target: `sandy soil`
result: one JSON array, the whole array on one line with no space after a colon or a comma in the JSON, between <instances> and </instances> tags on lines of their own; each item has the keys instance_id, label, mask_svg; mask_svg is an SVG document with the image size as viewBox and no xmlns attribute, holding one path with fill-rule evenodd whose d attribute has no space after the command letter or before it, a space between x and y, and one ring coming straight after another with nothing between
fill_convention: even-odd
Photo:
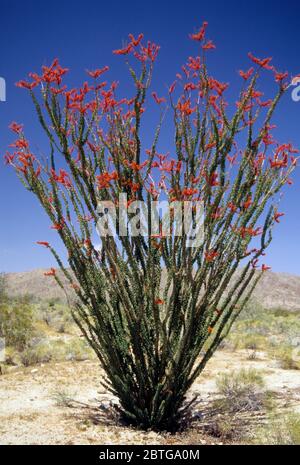
<instances>
[{"instance_id":1,"label":"sandy soil","mask_svg":"<svg viewBox=\"0 0 300 465\"><path fill-rule=\"evenodd\" d=\"M96 361L86 361L84 362L69 362L48 364L13 371L0 377L0 444L131 444L196 444L219 443L217 439L197 431L172 436L168 435L161 435L151 432L141 432L134 429L120 426L108 421L106 416L99 415L99 402L104 412L112 396L101 387L99 381L104 375ZM246 351L232 352L219 351L210 362L205 371L194 385L190 394L199 393L204 402L214 397L215 379L218 373L243 367L251 367L262 370L268 389L276 392L282 403L300 412L300 372L295 370L283 370L277 367L275 362L269 360L259 353L259 359L252 361L248 360ZM64 393L77 401L70 407L57 403L58 393Z\"/></svg>"}]
</instances>

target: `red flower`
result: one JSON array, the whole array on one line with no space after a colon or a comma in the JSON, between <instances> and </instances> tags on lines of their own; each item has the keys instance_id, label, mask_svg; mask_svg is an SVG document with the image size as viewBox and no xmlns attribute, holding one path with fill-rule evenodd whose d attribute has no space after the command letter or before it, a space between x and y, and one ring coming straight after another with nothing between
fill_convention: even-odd
<instances>
[{"instance_id":1,"label":"red flower","mask_svg":"<svg viewBox=\"0 0 300 465\"><path fill-rule=\"evenodd\" d=\"M158 97L156 92L152 92L152 96L157 104L162 104L160 103L166 102L166 99L162 97L163 98L160 98Z\"/></svg>"},{"instance_id":2,"label":"red flower","mask_svg":"<svg viewBox=\"0 0 300 465\"><path fill-rule=\"evenodd\" d=\"M153 62L154 62L158 54L160 47L154 43L152 43L149 41L148 40L147 47L145 47L141 46L142 55L141 56L137 55L134 55L139 59L141 59L141 61L146 61L144 60L149 59Z\"/></svg>"},{"instance_id":3,"label":"red flower","mask_svg":"<svg viewBox=\"0 0 300 465\"><path fill-rule=\"evenodd\" d=\"M129 162L126 160L125 159L124 164L125 164L131 168L131 169L135 171L139 171L143 169L147 164L148 162L146 161L141 164L137 164L136 162Z\"/></svg>"},{"instance_id":4,"label":"red flower","mask_svg":"<svg viewBox=\"0 0 300 465\"><path fill-rule=\"evenodd\" d=\"M37 241L36 243L39 245L45 246L45 247L49 248L50 246L51 245L47 242L43 241Z\"/></svg>"},{"instance_id":5,"label":"red flower","mask_svg":"<svg viewBox=\"0 0 300 465\"><path fill-rule=\"evenodd\" d=\"M194 71L197 71L201 69L201 65L200 58L199 56L195 57L189 57L187 65L187 67ZM195 73L194 76L196 75Z\"/></svg>"},{"instance_id":6,"label":"red flower","mask_svg":"<svg viewBox=\"0 0 300 465\"><path fill-rule=\"evenodd\" d=\"M45 271L44 276L55 276L56 274L56 270L53 268L51 268L49 272L46 272Z\"/></svg>"},{"instance_id":7,"label":"red flower","mask_svg":"<svg viewBox=\"0 0 300 465\"><path fill-rule=\"evenodd\" d=\"M100 189L104 189L109 187L110 185L110 181L118 179L118 173L115 171L111 173L106 172L100 175L96 176L98 187Z\"/></svg>"},{"instance_id":8,"label":"red flower","mask_svg":"<svg viewBox=\"0 0 300 465\"><path fill-rule=\"evenodd\" d=\"M210 40L206 43L206 44L202 46L202 48L203 50L216 49L216 47L214 43Z\"/></svg>"},{"instance_id":9,"label":"red flower","mask_svg":"<svg viewBox=\"0 0 300 465\"><path fill-rule=\"evenodd\" d=\"M161 305L164 304L164 300L163 300L159 298L158 298L153 302L157 305Z\"/></svg>"},{"instance_id":10,"label":"red flower","mask_svg":"<svg viewBox=\"0 0 300 465\"><path fill-rule=\"evenodd\" d=\"M243 207L246 211L251 205L252 203L252 198L250 195L247 200L244 202Z\"/></svg>"},{"instance_id":11,"label":"red flower","mask_svg":"<svg viewBox=\"0 0 300 465\"><path fill-rule=\"evenodd\" d=\"M274 220L278 223L280 223L279 218L285 215L286 214L282 213L276 212L274 216Z\"/></svg>"},{"instance_id":12,"label":"red flower","mask_svg":"<svg viewBox=\"0 0 300 465\"><path fill-rule=\"evenodd\" d=\"M215 147L216 146L216 142L212 142L208 143L205 147L205 151L209 150L210 149Z\"/></svg>"},{"instance_id":13,"label":"red flower","mask_svg":"<svg viewBox=\"0 0 300 465\"><path fill-rule=\"evenodd\" d=\"M132 34L129 34L129 37L133 46L135 47L139 45L144 36L141 32L138 36L138 37L136 40Z\"/></svg>"},{"instance_id":14,"label":"red flower","mask_svg":"<svg viewBox=\"0 0 300 465\"><path fill-rule=\"evenodd\" d=\"M181 101L183 102L178 102L177 107L178 110L183 114L188 116L192 114L195 110L195 108L191 108L191 104L190 99L186 100Z\"/></svg>"},{"instance_id":15,"label":"red flower","mask_svg":"<svg viewBox=\"0 0 300 465\"><path fill-rule=\"evenodd\" d=\"M251 60L256 64L265 69L271 70L274 68L268 64L272 61L272 57L264 58L265 59L260 59L252 55L253 54L249 52L248 55Z\"/></svg>"},{"instance_id":16,"label":"red flower","mask_svg":"<svg viewBox=\"0 0 300 465\"><path fill-rule=\"evenodd\" d=\"M215 79L211 78L209 78L208 82L209 88L215 90L220 97L227 88L228 88L228 84L219 82ZM214 97L215 99L215 96Z\"/></svg>"},{"instance_id":17,"label":"red flower","mask_svg":"<svg viewBox=\"0 0 300 465\"><path fill-rule=\"evenodd\" d=\"M231 165L234 165L236 161L237 157L238 154L236 152L233 156L227 155L227 159Z\"/></svg>"},{"instance_id":18,"label":"red flower","mask_svg":"<svg viewBox=\"0 0 300 465\"><path fill-rule=\"evenodd\" d=\"M279 83L280 83L285 79L288 77L288 72L283 73L275 72L275 81Z\"/></svg>"},{"instance_id":19,"label":"red flower","mask_svg":"<svg viewBox=\"0 0 300 465\"><path fill-rule=\"evenodd\" d=\"M216 173L212 173L210 177L209 178L206 174L205 176L207 183L212 187L218 186L219 185L218 178L218 174Z\"/></svg>"},{"instance_id":20,"label":"red flower","mask_svg":"<svg viewBox=\"0 0 300 465\"><path fill-rule=\"evenodd\" d=\"M262 271L264 272L272 269L271 268L271 267L264 264L262 266Z\"/></svg>"},{"instance_id":21,"label":"red flower","mask_svg":"<svg viewBox=\"0 0 300 465\"><path fill-rule=\"evenodd\" d=\"M40 173L41 175L41 171L42 169L40 165L35 172L35 174L34 172L35 177L39 177Z\"/></svg>"},{"instance_id":22,"label":"red flower","mask_svg":"<svg viewBox=\"0 0 300 465\"><path fill-rule=\"evenodd\" d=\"M174 81L170 87L169 88L169 94L173 93L174 92L177 81Z\"/></svg>"},{"instance_id":23,"label":"red flower","mask_svg":"<svg viewBox=\"0 0 300 465\"><path fill-rule=\"evenodd\" d=\"M113 51L113 54L120 55L125 55L131 52L133 48L133 46L131 42L128 46L122 49L118 49Z\"/></svg>"},{"instance_id":24,"label":"red flower","mask_svg":"<svg viewBox=\"0 0 300 465\"><path fill-rule=\"evenodd\" d=\"M59 175L56 174L54 170L51 170L52 179L56 182L59 183L68 188L70 188L72 185L70 178L68 174L65 170L61 169L60 168Z\"/></svg>"},{"instance_id":25,"label":"red flower","mask_svg":"<svg viewBox=\"0 0 300 465\"><path fill-rule=\"evenodd\" d=\"M23 129L23 125L19 124L15 122L13 122L9 125L9 129L10 129L14 132L18 134L20 134L21 133Z\"/></svg>"},{"instance_id":26,"label":"red flower","mask_svg":"<svg viewBox=\"0 0 300 465\"><path fill-rule=\"evenodd\" d=\"M25 88L31 90L38 85L38 82L32 82L30 83L24 80L20 80L22 81L17 82L15 85L20 88Z\"/></svg>"},{"instance_id":27,"label":"red flower","mask_svg":"<svg viewBox=\"0 0 300 465\"><path fill-rule=\"evenodd\" d=\"M238 207L231 202L229 202L228 205L228 207L233 213L236 212Z\"/></svg>"},{"instance_id":28,"label":"red flower","mask_svg":"<svg viewBox=\"0 0 300 465\"><path fill-rule=\"evenodd\" d=\"M273 102L272 99L267 100L263 102L258 99L258 101L257 102L260 107L267 107L271 106Z\"/></svg>"},{"instance_id":29,"label":"red flower","mask_svg":"<svg viewBox=\"0 0 300 465\"><path fill-rule=\"evenodd\" d=\"M278 156L276 155L273 160L269 159L271 168L284 168L288 166L288 157L286 153L284 153L282 159L278 159Z\"/></svg>"},{"instance_id":30,"label":"red flower","mask_svg":"<svg viewBox=\"0 0 300 465\"><path fill-rule=\"evenodd\" d=\"M105 67L101 69L97 69L93 71L88 71L87 69L87 74L93 78L97 79L97 78L105 72L109 70L109 68L110 67L106 66Z\"/></svg>"},{"instance_id":31,"label":"red flower","mask_svg":"<svg viewBox=\"0 0 300 465\"><path fill-rule=\"evenodd\" d=\"M193 90L197 89L197 87L194 83L190 82L186 84L185 83L184 90L185 91Z\"/></svg>"},{"instance_id":32,"label":"red flower","mask_svg":"<svg viewBox=\"0 0 300 465\"><path fill-rule=\"evenodd\" d=\"M248 79L253 73L254 69L252 66L247 72L243 72L241 69L239 72L240 76L245 80L249 80Z\"/></svg>"},{"instance_id":33,"label":"red flower","mask_svg":"<svg viewBox=\"0 0 300 465\"><path fill-rule=\"evenodd\" d=\"M194 188L184 188L181 193L182 195L182 197L190 197L198 193L198 189Z\"/></svg>"},{"instance_id":34,"label":"red flower","mask_svg":"<svg viewBox=\"0 0 300 465\"><path fill-rule=\"evenodd\" d=\"M191 39L197 41L202 41L204 38L206 29L208 25L208 22L204 21L201 28L200 29L198 33L192 34L190 36Z\"/></svg>"},{"instance_id":35,"label":"red flower","mask_svg":"<svg viewBox=\"0 0 300 465\"><path fill-rule=\"evenodd\" d=\"M14 147L15 147L19 149L27 149L29 146L29 144L27 140L23 138L21 139L19 139L14 143L9 146Z\"/></svg>"},{"instance_id":36,"label":"red flower","mask_svg":"<svg viewBox=\"0 0 300 465\"><path fill-rule=\"evenodd\" d=\"M56 83L57 85L61 84L62 78L62 76L68 72L68 68L62 68L59 63L58 59L56 58L49 67L45 66L42 67L43 73L43 74L41 78L35 74L31 74L31 77L36 80L37 84L41 80L47 83Z\"/></svg>"},{"instance_id":37,"label":"red flower","mask_svg":"<svg viewBox=\"0 0 300 465\"><path fill-rule=\"evenodd\" d=\"M205 252L205 260L210 263L211 262L213 262L219 254L217 251L212 250L210 251Z\"/></svg>"},{"instance_id":38,"label":"red flower","mask_svg":"<svg viewBox=\"0 0 300 465\"><path fill-rule=\"evenodd\" d=\"M62 219L61 223L54 223L52 227L51 228L51 229L59 231L63 229L64 225L64 221Z\"/></svg>"},{"instance_id":39,"label":"red flower","mask_svg":"<svg viewBox=\"0 0 300 465\"><path fill-rule=\"evenodd\" d=\"M11 165L13 163L15 156L15 154L10 154L9 152L5 152L7 153L4 155L5 164L7 165Z\"/></svg>"},{"instance_id":40,"label":"red flower","mask_svg":"<svg viewBox=\"0 0 300 465\"><path fill-rule=\"evenodd\" d=\"M240 237L244 238L248 235L252 236L250 237L255 237L259 235L263 232L262 228L258 227L259 228L254 229L251 227L241 227L237 229L237 232L242 236Z\"/></svg>"}]
</instances>

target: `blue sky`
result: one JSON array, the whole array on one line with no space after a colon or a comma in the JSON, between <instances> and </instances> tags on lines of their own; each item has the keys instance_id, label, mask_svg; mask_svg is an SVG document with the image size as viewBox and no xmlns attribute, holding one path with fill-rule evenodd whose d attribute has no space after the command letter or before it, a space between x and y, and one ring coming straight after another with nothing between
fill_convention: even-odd
<instances>
[{"instance_id":1,"label":"blue sky","mask_svg":"<svg viewBox=\"0 0 300 465\"><path fill-rule=\"evenodd\" d=\"M73 85L79 85L86 79L85 70L110 65L109 79L128 80L122 59L111 54L112 49L119 48L126 39L129 32L136 34L143 32L147 38L161 45L160 55L156 65L153 87L160 94L174 79L175 74L188 57L196 54L195 44L188 39L188 34L195 31L206 19L209 23L208 36L217 44L217 50L209 57L210 72L222 81L230 82L229 96L233 101L239 90L240 79L236 71L250 67L247 54L250 50L259 57L272 56L277 67L294 75L300 73L300 31L299 26L300 4L297 0L275 1L196 1L170 2L154 0L150 2L120 1L107 2L87 0L80 3L53 0L43 7L40 1L14 1L2 0L0 38L1 44L0 77L5 78L7 87L7 102L0 102L0 154L4 154L12 137L6 126L13 120L24 123L27 135L35 150L46 149L28 94L14 86L15 82L25 77L29 71L39 71L41 64L49 64L56 56L71 72L69 78ZM52 266L53 262L48 252L34 244L38 240L46 240L56 244L59 250L63 249L35 197L25 191L12 170L5 166L0 160L0 271L22 271ZM300 221L299 170L294 177L294 187L287 189L280 208L286 215L275 232L273 243L265 260L274 270L300 274L300 247L299 240ZM276 122L278 126L277 137L284 142L289 141L300 147L300 103L293 102L288 92L281 103ZM169 134L167 128L162 139L162 146L167 150ZM264 89L271 92L273 88L270 82Z\"/></svg>"}]
</instances>

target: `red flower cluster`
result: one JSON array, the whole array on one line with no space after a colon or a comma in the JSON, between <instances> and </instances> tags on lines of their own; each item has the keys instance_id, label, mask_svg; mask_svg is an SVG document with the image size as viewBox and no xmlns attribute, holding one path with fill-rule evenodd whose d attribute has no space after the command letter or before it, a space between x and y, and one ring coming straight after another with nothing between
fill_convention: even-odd
<instances>
[{"instance_id":1,"label":"red flower cluster","mask_svg":"<svg viewBox=\"0 0 300 465\"><path fill-rule=\"evenodd\" d=\"M118 179L118 175L116 171L115 171L111 173L106 172L96 177L97 181L98 188L101 189L106 189L110 187L110 183L113 179L114 180Z\"/></svg>"},{"instance_id":2,"label":"red flower cluster","mask_svg":"<svg viewBox=\"0 0 300 465\"><path fill-rule=\"evenodd\" d=\"M50 277L51 276L56 276L56 270L53 268L51 268L50 271L44 273L44 276Z\"/></svg>"},{"instance_id":3,"label":"red flower cluster","mask_svg":"<svg viewBox=\"0 0 300 465\"><path fill-rule=\"evenodd\" d=\"M208 25L208 22L206 21L204 21L198 33L192 34L190 36L191 39L196 41L200 41L204 40L205 34L206 29Z\"/></svg>"},{"instance_id":4,"label":"red flower cluster","mask_svg":"<svg viewBox=\"0 0 300 465\"><path fill-rule=\"evenodd\" d=\"M110 67L106 66L100 69L97 69L93 71L91 71L87 70L87 74L91 77L95 79L96 79L102 75L103 73L108 71Z\"/></svg>"},{"instance_id":5,"label":"red flower cluster","mask_svg":"<svg viewBox=\"0 0 300 465\"><path fill-rule=\"evenodd\" d=\"M242 227L235 229L236 228L231 228L234 230L243 238L247 238L245 237L249 236L253 237L261 235L263 231L262 228L258 227L259 228L254 229L251 227Z\"/></svg>"},{"instance_id":6,"label":"red flower cluster","mask_svg":"<svg viewBox=\"0 0 300 465\"><path fill-rule=\"evenodd\" d=\"M50 244L48 242L44 241L37 241L37 244L40 245L41 245L48 248L50 247Z\"/></svg>"},{"instance_id":7,"label":"red flower cluster","mask_svg":"<svg viewBox=\"0 0 300 465\"><path fill-rule=\"evenodd\" d=\"M248 55L252 62L265 69L269 70L273 70L275 68L269 64L272 60L272 57L264 58L265 59L260 59L256 57L251 53L249 51Z\"/></svg>"},{"instance_id":8,"label":"red flower cluster","mask_svg":"<svg viewBox=\"0 0 300 465\"><path fill-rule=\"evenodd\" d=\"M9 129L10 129L14 132L18 134L20 134L21 133L23 129L23 125L21 124L15 123L17 122L13 122L9 125Z\"/></svg>"},{"instance_id":9,"label":"red flower cluster","mask_svg":"<svg viewBox=\"0 0 300 465\"><path fill-rule=\"evenodd\" d=\"M213 250L205 252L205 258L206 262L212 262L219 256L219 252L215 251L216 250Z\"/></svg>"},{"instance_id":10,"label":"red flower cluster","mask_svg":"<svg viewBox=\"0 0 300 465\"><path fill-rule=\"evenodd\" d=\"M147 62L145 61L149 60L153 63L157 57L160 47L157 45L148 41L146 46L142 45L143 34L139 34L138 38L136 40L132 34L129 34L130 41L127 46L121 49L117 49L113 51L114 54L119 55L127 55L131 53L133 54L135 58L142 62ZM140 46L138 51L137 48L138 46Z\"/></svg>"},{"instance_id":11,"label":"red flower cluster","mask_svg":"<svg viewBox=\"0 0 300 465\"><path fill-rule=\"evenodd\" d=\"M62 68L59 63L57 57L53 62L50 67L44 66L42 68L43 74L39 75L35 73L29 73L29 76L32 80L32 82L29 82L22 80L16 83L17 87L26 88L31 90L42 82L47 84L54 83L60 85L62 81L62 76L68 72L68 68Z\"/></svg>"},{"instance_id":12,"label":"red flower cluster","mask_svg":"<svg viewBox=\"0 0 300 465\"><path fill-rule=\"evenodd\" d=\"M72 185L69 174L64 170L62 169L59 170L59 172L58 176L52 168L51 173L52 180L62 185L67 188L70 188Z\"/></svg>"}]
</instances>

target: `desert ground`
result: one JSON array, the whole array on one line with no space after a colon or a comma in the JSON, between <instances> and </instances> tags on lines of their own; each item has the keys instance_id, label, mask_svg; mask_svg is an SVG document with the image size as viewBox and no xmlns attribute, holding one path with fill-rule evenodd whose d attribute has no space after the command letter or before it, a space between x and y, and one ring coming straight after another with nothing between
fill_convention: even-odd
<instances>
[{"instance_id":1,"label":"desert ground","mask_svg":"<svg viewBox=\"0 0 300 465\"><path fill-rule=\"evenodd\" d=\"M81 362L67 362L43 364L16 370L0 377L0 444L7 444L178 444L202 444L239 443L241 438L225 438L206 433L201 424L197 421L185 432L174 435L141 432L132 428L119 425L104 412L109 409L109 403L115 399L99 385L103 374L97 361L86 360ZM219 373L244 368L254 368L264 374L266 386L273 394L282 411L287 408L300 412L300 376L297 370L282 370L260 353L258 360L249 360L247 351L230 352L219 351L209 363L203 375L199 377L190 394L198 393L201 400L197 410L205 409L216 396L216 377ZM257 424L257 414L252 416L252 423ZM262 414L258 411L258 418Z\"/></svg>"}]
</instances>

